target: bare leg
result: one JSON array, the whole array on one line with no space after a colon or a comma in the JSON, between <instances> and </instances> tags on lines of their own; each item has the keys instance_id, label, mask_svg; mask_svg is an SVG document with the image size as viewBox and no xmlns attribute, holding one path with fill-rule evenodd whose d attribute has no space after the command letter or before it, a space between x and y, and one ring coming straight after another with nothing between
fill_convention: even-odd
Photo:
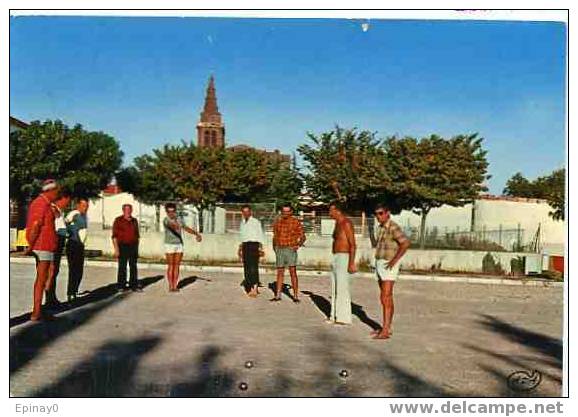
<instances>
[{"instance_id":1,"label":"bare leg","mask_svg":"<svg viewBox=\"0 0 578 417\"><path fill-rule=\"evenodd\" d=\"M175 253L174 257L173 274L173 287L174 289L178 289L178 285L180 269L180 264L182 260L183 256L183 253Z\"/></svg>"},{"instance_id":2,"label":"bare leg","mask_svg":"<svg viewBox=\"0 0 578 417\"><path fill-rule=\"evenodd\" d=\"M380 297L383 309L383 326L380 332L378 332L375 336L376 339L388 339L391 335L391 326L393 318L394 311L393 292L394 281L384 281L380 283L381 292Z\"/></svg>"},{"instance_id":3,"label":"bare leg","mask_svg":"<svg viewBox=\"0 0 578 417\"><path fill-rule=\"evenodd\" d=\"M293 290L294 299L298 300L299 299L298 280L296 268L294 265L293 267L289 267L289 271L291 278L291 282Z\"/></svg>"},{"instance_id":4,"label":"bare leg","mask_svg":"<svg viewBox=\"0 0 578 417\"><path fill-rule=\"evenodd\" d=\"M283 286L284 276L284 268L278 268L277 270L276 285L276 289L275 298L280 298L281 296Z\"/></svg>"},{"instance_id":5,"label":"bare leg","mask_svg":"<svg viewBox=\"0 0 578 417\"><path fill-rule=\"evenodd\" d=\"M172 253L168 253L166 254L167 268L167 279L169 286L169 291L173 289L172 285L173 279L172 281L173 269L173 255Z\"/></svg>"},{"instance_id":6,"label":"bare leg","mask_svg":"<svg viewBox=\"0 0 578 417\"><path fill-rule=\"evenodd\" d=\"M37 270L36 279L34 284L33 299L33 310L30 319L34 321L38 320L42 317L41 309L44 292L47 287L47 283L49 279L49 276L51 268L51 261L38 261L37 266Z\"/></svg>"}]
</instances>

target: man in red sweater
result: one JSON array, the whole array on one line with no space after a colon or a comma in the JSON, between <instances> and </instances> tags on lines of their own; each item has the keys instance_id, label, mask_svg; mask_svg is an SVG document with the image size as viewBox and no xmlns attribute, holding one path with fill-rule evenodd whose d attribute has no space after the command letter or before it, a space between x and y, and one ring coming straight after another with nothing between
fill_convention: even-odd
<instances>
[{"instance_id":1,"label":"man in red sweater","mask_svg":"<svg viewBox=\"0 0 578 417\"><path fill-rule=\"evenodd\" d=\"M132 217L132 205L125 203L122 207L123 214L115 219L112 230L112 237L114 248L114 254L118 261L118 268L117 283L119 291L125 291L129 289L140 292L142 290L138 283L137 266L139 240L140 238L138 222L136 218ZM129 265L130 273L129 285L127 289L127 261Z\"/></svg>"},{"instance_id":2,"label":"man in red sweater","mask_svg":"<svg viewBox=\"0 0 578 417\"><path fill-rule=\"evenodd\" d=\"M41 310L42 306L43 295L45 291L51 288L51 271L55 253L58 246L58 240L55 228L55 216L52 207L52 203L58 198L59 192L59 187L55 180L52 179L44 181L41 194L32 201L28 209L28 215L26 229L26 238L28 242L28 247L25 254L33 254L36 259L36 279L34 284L33 299L33 309L30 319L34 321L53 318L48 314L43 314Z\"/></svg>"}]
</instances>

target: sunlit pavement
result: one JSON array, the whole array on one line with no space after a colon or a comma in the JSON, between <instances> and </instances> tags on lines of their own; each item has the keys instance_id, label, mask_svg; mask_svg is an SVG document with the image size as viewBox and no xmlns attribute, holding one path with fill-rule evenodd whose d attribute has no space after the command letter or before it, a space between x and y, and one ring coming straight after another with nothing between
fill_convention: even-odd
<instances>
[{"instance_id":1,"label":"sunlit pavement","mask_svg":"<svg viewBox=\"0 0 578 417\"><path fill-rule=\"evenodd\" d=\"M352 326L338 327L323 322L329 309L329 282L327 277L304 277L300 279L301 303L296 305L286 295L281 303L270 303L272 276L262 276L262 294L257 300L246 297L239 285L242 277L236 274L184 273L180 293L169 293L162 269L140 271L144 292L119 294L114 290L115 268L87 267L80 291L87 291L72 305L64 305L56 321L36 324L26 320L32 303L33 265L10 264L10 391L13 396L334 396L561 396L563 288L554 288L408 281L396 283L394 334L388 341L373 341L368 333L382 321L377 286L371 279L356 279L352 284L354 319ZM509 374L522 370L539 370L542 382L531 391L512 391L507 382ZM67 269L64 263L58 283L58 297L65 301Z\"/></svg>"}]
</instances>

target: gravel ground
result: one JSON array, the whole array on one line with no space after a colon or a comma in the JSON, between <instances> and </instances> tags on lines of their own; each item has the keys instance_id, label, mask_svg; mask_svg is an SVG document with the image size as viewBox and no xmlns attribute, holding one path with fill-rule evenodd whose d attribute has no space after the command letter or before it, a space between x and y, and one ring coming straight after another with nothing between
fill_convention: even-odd
<instances>
[{"instance_id":1,"label":"gravel ground","mask_svg":"<svg viewBox=\"0 0 578 417\"><path fill-rule=\"evenodd\" d=\"M368 334L382 320L377 287L373 280L357 278L352 283L354 323L346 328L323 323L329 307L329 280L324 277L304 277L300 279L301 303L296 305L286 296L281 303L269 303L271 275L263 276L262 295L256 299L245 297L240 286L241 275L208 273L183 275L181 293L168 293L162 269L140 271L145 292L117 294L111 284L115 282L116 272L113 268L87 267L81 290L86 292L73 305L64 305L54 322L32 323L28 321L34 272L34 266L12 263L10 267L10 388L12 396L88 397L159 396L189 397L229 396L561 396L563 297L563 288L553 288L434 282L402 281L395 285L396 312L393 337L387 341L373 341ZM524 392L512 391L507 385L508 375L519 370L538 370L543 378L535 390ZM58 284L58 296L64 300L67 269L64 264Z\"/></svg>"}]
</instances>

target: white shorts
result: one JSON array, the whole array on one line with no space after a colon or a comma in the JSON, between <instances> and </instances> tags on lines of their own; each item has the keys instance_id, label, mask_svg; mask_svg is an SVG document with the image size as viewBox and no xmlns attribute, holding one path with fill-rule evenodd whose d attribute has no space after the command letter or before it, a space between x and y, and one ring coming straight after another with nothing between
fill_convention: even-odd
<instances>
[{"instance_id":1,"label":"white shorts","mask_svg":"<svg viewBox=\"0 0 578 417\"><path fill-rule=\"evenodd\" d=\"M47 261L51 262L54 261L54 252L41 250L32 250L35 255L38 261Z\"/></svg>"},{"instance_id":2,"label":"white shorts","mask_svg":"<svg viewBox=\"0 0 578 417\"><path fill-rule=\"evenodd\" d=\"M376 279L379 281L396 281L399 274L400 261L399 260L393 268L389 269L387 267L389 260L377 259L375 265Z\"/></svg>"},{"instance_id":3,"label":"white shorts","mask_svg":"<svg viewBox=\"0 0 578 417\"><path fill-rule=\"evenodd\" d=\"M184 249L183 244L179 244L165 244L165 253L168 254L179 253L183 253L184 251Z\"/></svg>"}]
</instances>

